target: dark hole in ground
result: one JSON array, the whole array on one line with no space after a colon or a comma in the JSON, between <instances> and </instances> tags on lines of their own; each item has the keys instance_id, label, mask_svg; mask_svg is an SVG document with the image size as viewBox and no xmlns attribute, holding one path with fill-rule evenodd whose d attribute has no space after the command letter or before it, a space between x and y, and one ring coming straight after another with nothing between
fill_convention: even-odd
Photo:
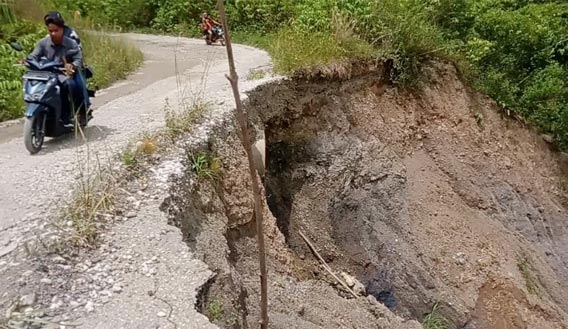
<instances>
[{"instance_id":1,"label":"dark hole in ground","mask_svg":"<svg viewBox=\"0 0 568 329\"><path fill-rule=\"evenodd\" d=\"M311 164L327 170L331 163L326 156L310 154L308 150L313 149L306 143L293 143L281 141L271 141L273 136L271 130L267 128L267 171L265 179L266 196L270 210L277 220L277 226L285 237L289 247L301 254L306 253L299 240L291 241L291 235L298 234L292 230L297 230L299 226L291 224L295 204L302 201L296 199L296 195L306 183L310 183L311 175L306 172ZM389 283L389 278L384 271L370 270L364 265L370 261L363 255L357 256L363 248L360 244L356 222L344 222L339 218L345 211L356 212L360 207L359 202L341 202L337 204L330 202L328 218L320 218L324 221L331 220L334 231L334 238L338 240L336 244L341 247L347 245L346 252L351 256L352 268L356 270L360 281L365 285L367 294L371 295L391 310L395 310L398 303L394 289ZM322 255L328 263L333 263L336 257L332 254Z\"/></svg>"},{"instance_id":2,"label":"dark hole in ground","mask_svg":"<svg viewBox=\"0 0 568 329\"><path fill-rule=\"evenodd\" d=\"M310 107L310 112L300 114L287 110L282 117L266 121L263 126L266 143L266 170L264 179L267 202L288 245L303 261L306 266L313 268L314 278L327 277L319 268L318 262L297 232L301 230L310 237L322 256L334 271L350 273L365 286L366 293L399 315L406 318L421 319L430 308L427 287L431 278L421 268L401 262L397 248L410 250L411 246L403 244L405 233L402 224L408 215L404 213L406 176L393 173L393 166L401 166L388 155L383 154L384 148L379 141L359 136L351 123L347 113L349 105L327 103L320 108L316 106Z\"/></svg>"},{"instance_id":3,"label":"dark hole in ground","mask_svg":"<svg viewBox=\"0 0 568 329\"><path fill-rule=\"evenodd\" d=\"M268 171L265 178L266 198L270 210L277 220L277 226L288 242L290 233L290 219L295 193L301 186L305 182L294 178L294 167L303 156L305 156L302 146L284 142L276 142L272 144L269 144L267 152L267 167Z\"/></svg>"}]
</instances>

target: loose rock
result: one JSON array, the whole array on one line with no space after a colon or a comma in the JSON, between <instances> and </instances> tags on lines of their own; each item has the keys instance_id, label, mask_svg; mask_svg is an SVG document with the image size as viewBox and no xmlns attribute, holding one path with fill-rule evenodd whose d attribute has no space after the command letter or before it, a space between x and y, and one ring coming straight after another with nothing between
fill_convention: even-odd
<instances>
[{"instance_id":1,"label":"loose rock","mask_svg":"<svg viewBox=\"0 0 568 329\"><path fill-rule=\"evenodd\" d=\"M35 304L36 300L36 294L34 293L30 293L30 294L22 296L20 299L20 305L25 307L26 306L32 306Z\"/></svg>"},{"instance_id":2,"label":"loose rock","mask_svg":"<svg viewBox=\"0 0 568 329\"><path fill-rule=\"evenodd\" d=\"M86 305L85 306L85 310L88 312L93 312L95 308L94 305L95 304L91 301L88 301Z\"/></svg>"}]
</instances>

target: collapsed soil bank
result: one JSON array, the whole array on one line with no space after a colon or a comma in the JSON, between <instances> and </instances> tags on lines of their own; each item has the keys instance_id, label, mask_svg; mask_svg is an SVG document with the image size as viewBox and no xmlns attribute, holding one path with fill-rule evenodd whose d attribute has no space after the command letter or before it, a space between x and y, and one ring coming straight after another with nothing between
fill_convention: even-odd
<instances>
[{"instance_id":1,"label":"collapsed soil bank","mask_svg":"<svg viewBox=\"0 0 568 329\"><path fill-rule=\"evenodd\" d=\"M562 161L533 133L501 115L490 101L467 90L450 65L434 64L428 82L420 92L403 92L385 83L385 73L379 65L353 74L351 78L293 79L262 86L249 95L247 107L256 129L256 139L266 139L265 212L269 250L271 328L403 328L420 327L411 319L421 320L437 303L439 312L456 328L566 328L568 243L567 212L562 187ZM165 206L173 223L181 228L189 244L218 275L204 290L201 310L219 325L229 328L257 327L258 315L258 277L256 244L246 158L233 127L218 132L204 149L221 158L223 176L215 182L197 181L191 172L176 184ZM367 294L374 298L350 299L321 268L298 234L300 230L311 238L333 270L350 273L365 285Z\"/></svg>"}]
</instances>

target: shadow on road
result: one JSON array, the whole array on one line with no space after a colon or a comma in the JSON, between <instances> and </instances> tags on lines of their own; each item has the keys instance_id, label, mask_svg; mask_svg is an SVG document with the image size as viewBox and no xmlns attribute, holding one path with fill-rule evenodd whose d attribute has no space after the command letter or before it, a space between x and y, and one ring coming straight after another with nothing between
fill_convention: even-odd
<instances>
[{"instance_id":1,"label":"shadow on road","mask_svg":"<svg viewBox=\"0 0 568 329\"><path fill-rule=\"evenodd\" d=\"M85 145L86 143L96 141L102 141L117 130L104 126L99 126L88 126L83 129L83 135L72 133L59 137L46 140L42 149L37 155L39 156L56 152L69 148Z\"/></svg>"}]
</instances>

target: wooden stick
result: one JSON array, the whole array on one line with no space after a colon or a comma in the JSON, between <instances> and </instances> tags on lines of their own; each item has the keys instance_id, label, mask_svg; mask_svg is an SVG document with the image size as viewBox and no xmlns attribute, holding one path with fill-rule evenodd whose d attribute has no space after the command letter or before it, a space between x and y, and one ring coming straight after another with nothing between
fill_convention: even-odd
<instances>
[{"instance_id":1,"label":"wooden stick","mask_svg":"<svg viewBox=\"0 0 568 329\"><path fill-rule=\"evenodd\" d=\"M360 297L345 283L338 277L336 276L326 262L318 252L315 247L305 235L300 231L299 230L299 234L304 240L315 255L322 264L327 272L350 293L351 293L356 299Z\"/></svg>"},{"instance_id":2,"label":"wooden stick","mask_svg":"<svg viewBox=\"0 0 568 329\"><path fill-rule=\"evenodd\" d=\"M261 190L252 150L252 144L251 137L249 133L248 120L244 111L238 86L238 76L236 72L230 33L223 0L218 0L217 3L225 35L226 46L230 71L230 75L226 76L231 85L235 99L237 119L241 129L241 141L246 152L248 160L253 192L254 206L254 213L256 221L257 235L257 241L259 256L260 275L261 287L261 299L260 303L261 315L260 325L261 329L267 329L269 321L268 316L268 292L266 263L265 246L263 228L263 212Z\"/></svg>"}]
</instances>

